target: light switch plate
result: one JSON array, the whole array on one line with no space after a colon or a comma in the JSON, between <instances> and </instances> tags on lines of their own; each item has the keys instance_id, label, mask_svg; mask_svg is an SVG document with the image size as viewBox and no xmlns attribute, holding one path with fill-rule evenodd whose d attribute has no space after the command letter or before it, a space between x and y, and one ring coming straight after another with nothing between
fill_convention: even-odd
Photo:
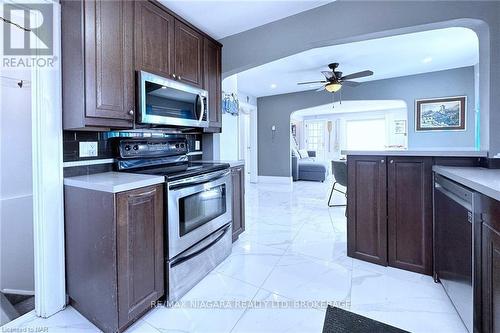
<instances>
[{"instance_id":1,"label":"light switch plate","mask_svg":"<svg viewBox=\"0 0 500 333\"><path fill-rule=\"evenodd\" d=\"M94 157L98 155L98 142L92 141L90 142L79 142L79 157Z\"/></svg>"},{"instance_id":2,"label":"light switch plate","mask_svg":"<svg viewBox=\"0 0 500 333\"><path fill-rule=\"evenodd\" d=\"M195 150L200 150L201 148L201 142L199 140L195 140Z\"/></svg>"}]
</instances>

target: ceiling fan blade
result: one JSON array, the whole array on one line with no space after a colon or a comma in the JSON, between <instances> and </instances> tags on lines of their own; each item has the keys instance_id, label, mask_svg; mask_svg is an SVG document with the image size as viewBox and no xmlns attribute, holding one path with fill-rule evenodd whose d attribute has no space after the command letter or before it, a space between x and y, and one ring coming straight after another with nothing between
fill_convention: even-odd
<instances>
[{"instance_id":1,"label":"ceiling fan blade","mask_svg":"<svg viewBox=\"0 0 500 333\"><path fill-rule=\"evenodd\" d=\"M341 84L346 86L355 87L360 85L361 84L360 82L352 81L342 81Z\"/></svg>"},{"instance_id":2,"label":"ceiling fan blade","mask_svg":"<svg viewBox=\"0 0 500 333\"><path fill-rule=\"evenodd\" d=\"M322 91L325 90L325 86L322 86L322 87L316 90L316 92Z\"/></svg>"},{"instance_id":3,"label":"ceiling fan blade","mask_svg":"<svg viewBox=\"0 0 500 333\"><path fill-rule=\"evenodd\" d=\"M303 82L297 83L298 85L311 84L326 83L328 82L326 81L313 81L309 82Z\"/></svg>"},{"instance_id":4,"label":"ceiling fan blade","mask_svg":"<svg viewBox=\"0 0 500 333\"><path fill-rule=\"evenodd\" d=\"M335 73L332 71L322 71L321 73L324 75L327 80L329 80L333 78L336 78Z\"/></svg>"},{"instance_id":5,"label":"ceiling fan blade","mask_svg":"<svg viewBox=\"0 0 500 333\"><path fill-rule=\"evenodd\" d=\"M373 75L373 72L369 70L365 70L360 72L354 73L344 76L340 79L345 80L346 80L358 78L369 76Z\"/></svg>"}]
</instances>

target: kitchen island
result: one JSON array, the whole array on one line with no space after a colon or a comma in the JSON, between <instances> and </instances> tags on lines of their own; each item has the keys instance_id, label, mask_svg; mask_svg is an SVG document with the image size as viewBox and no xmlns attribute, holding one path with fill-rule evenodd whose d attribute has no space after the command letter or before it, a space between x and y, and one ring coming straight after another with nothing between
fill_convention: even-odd
<instances>
[{"instance_id":1,"label":"kitchen island","mask_svg":"<svg viewBox=\"0 0 500 333\"><path fill-rule=\"evenodd\" d=\"M390 266L424 274L431 275L433 270L432 193L432 168L437 165L444 166L478 167L483 164L487 153L482 151L406 150L356 151L348 150L341 153L347 155L348 177L347 219L348 255L354 258L386 266Z\"/></svg>"}]
</instances>

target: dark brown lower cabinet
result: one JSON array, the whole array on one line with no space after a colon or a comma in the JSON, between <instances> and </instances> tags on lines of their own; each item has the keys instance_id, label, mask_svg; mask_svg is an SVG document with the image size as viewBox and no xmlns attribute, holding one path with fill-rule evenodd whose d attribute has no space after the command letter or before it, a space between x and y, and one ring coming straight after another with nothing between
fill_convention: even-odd
<instances>
[{"instance_id":1,"label":"dark brown lower cabinet","mask_svg":"<svg viewBox=\"0 0 500 333\"><path fill-rule=\"evenodd\" d=\"M432 182L432 157L388 157L387 171L388 235L388 265L394 267L429 275L432 275Z\"/></svg>"},{"instance_id":2,"label":"dark brown lower cabinet","mask_svg":"<svg viewBox=\"0 0 500 333\"><path fill-rule=\"evenodd\" d=\"M244 166L238 166L231 169L233 189L232 198L233 205L232 210L232 217L233 221L232 228L232 236L233 242L237 240L239 236L245 229L245 170Z\"/></svg>"},{"instance_id":3,"label":"dark brown lower cabinet","mask_svg":"<svg viewBox=\"0 0 500 333\"><path fill-rule=\"evenodd\" d=\"M482 221L483 219L482 232L482 248L481 269L482 281L481 285L482 293L482 332L487 333L492 332L496 333L500 332L500 202L482 195L481 201Z\"/></svg>"},{"instance_id":4,"label":"dark brown lower cabinet","mask_svg":"<svg viewBox=\"0 0 500 333\"><path fill-rule=\"evenodd\" d=\"M164 223L163 200L163 185L155 185L114 194L69 186L65 186L66 277L68 294L72 305L84 316L105 332L122 332L142 315L151 308L151 303L161 298L164 294L164 276L163 227Z\"/></svg>"},{"instance_id":5,"label":"dark brown lower cabinet","mask_svg":"<svg viewBox=\"0 0 500 333\"><path fill-rule=\"evenodd\" d=\"M386 176L387 172L385 156L349 156L347 161L348 169L348 213L347 217L348 255L355 258L382 265L387 265L387 187Z\"/></svg>"},{"instance_id":6,"label":"dark brown lower cabinet","mask_svg":"<svg viewBox=\"0 0 500 333\"><path fill-rule=\"evenodd\" d=\"M487 225L483 225L482 236L482 294L482 312L483 332L500 332L500 233Z\"/></svg>"},{"instance_id":7,"label":"dark brown lower cabinet","mask_svg":"<svg viewBox=\"0 0 500 333\"><path fill-rule=\"evenodd\" d=\"M432 274L432 167L433 161L432 157L356 156L348 156L348 221L347 225L348 243L348 255L354 258L382 265L395 267L430 275Z\"/></svg>"}]
</instances>

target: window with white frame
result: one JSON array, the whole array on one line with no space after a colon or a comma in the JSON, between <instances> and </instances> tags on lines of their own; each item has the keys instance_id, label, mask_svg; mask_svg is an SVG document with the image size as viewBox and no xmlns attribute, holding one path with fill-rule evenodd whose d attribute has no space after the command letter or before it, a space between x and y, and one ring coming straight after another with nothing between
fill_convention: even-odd
<instances>
[{"instance_id":1,"label":"window with white frame","mask_svg":"<svg viewBox=\"0 0 500 333\"><path fill-rule=\"evenodd\" d=\"M346 148L349 150L383 150L386 145L386 123L384 117L379 119L348 120L346 122Z\"/></svg>"}]
</instances>

